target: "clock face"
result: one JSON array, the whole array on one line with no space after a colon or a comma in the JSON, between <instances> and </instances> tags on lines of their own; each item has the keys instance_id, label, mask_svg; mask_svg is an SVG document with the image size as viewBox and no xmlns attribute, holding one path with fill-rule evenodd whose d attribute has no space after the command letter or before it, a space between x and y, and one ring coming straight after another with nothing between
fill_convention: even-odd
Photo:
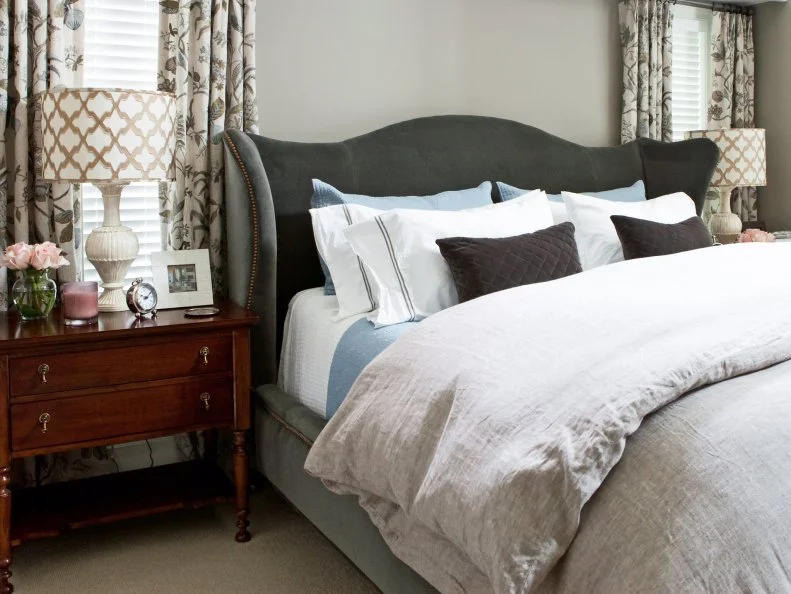
<instances>
[{"instance_id":1,"label":"clock face","mask_svg":"<svg viewBox=\"0 0 791 594\"><path fill-rule=\"evenodd\" d=\"M156 308L157 302L157 295L156 291L152 285L147 283L140 283L137 287L134 296L134 304L139 312L143 313L147 313Z\"/></svg>"}]
</instances>

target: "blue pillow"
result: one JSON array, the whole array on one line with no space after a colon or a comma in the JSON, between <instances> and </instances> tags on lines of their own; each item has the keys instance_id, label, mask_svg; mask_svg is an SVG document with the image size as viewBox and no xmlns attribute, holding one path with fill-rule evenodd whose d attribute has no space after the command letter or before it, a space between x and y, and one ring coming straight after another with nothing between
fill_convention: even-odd
<instances>
[{"instance_id":1,"label":"blue pillow","mask_svg":"<svg viewBox=\"0 0 791 594\"><path fill-rule=\"evenodd\" d=\"M638 202L646 200L645 188L643 180L639 180L631 186L623 188L597 192L583 192L584 195L611 201L622 202ZM503 202L523 195L528 192L501 182L496 182ZM563 202L562 195L547 194L548 199L553 202Z\"/></svg>"},{"instance_id":2,"label":"blue pillow","mask_svg":"<svg viewBox=\"0 0 791 594\"><path fill-rule=\"evenodd\" d=\"M445 192L432 196L380 197L375 197L343 193L327 183L313 179L313 195L311 199L311 208L318 208L346 204L356 204L380 210L389 210L397 208L403 208L417 210L430 210L455 211L484 206L492 204L491 193L492 186L490 182L485 182L476 188L465 190Z\"/></svg>"},{"instance_id":3,"label":"blue pillow","mask_svg":"<svg viewBox=\"0 0 791 594\"><path fill-rule=\"evenodd\" d=\"M491 194L492 186L491 182L484 182L476 188L465 190L444 192L433 196L383 197L375 197L343 193L327 183L313 179L313 194L311 200L311 208L318 208L346 204L354 204L382 210L390 210L398 208L425 210L456 211L485 206L492 204ZM325 277L325 295L335 295L335 289L326 263L320 259L320 263Z\"/></svg>"}]
</instances>

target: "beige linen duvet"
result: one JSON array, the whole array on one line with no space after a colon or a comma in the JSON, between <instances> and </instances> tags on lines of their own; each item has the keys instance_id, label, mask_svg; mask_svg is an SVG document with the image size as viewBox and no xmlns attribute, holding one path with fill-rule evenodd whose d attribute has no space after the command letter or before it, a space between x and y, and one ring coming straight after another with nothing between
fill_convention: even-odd
<instances>
[{"instance_id":1,"label":"beige linen duvet","mask_svg":"<svg viewBox=\"0 0 791 594\"><path fill-rule=\"evenodd\" d=\"M502 292L440 312L400 339L367 367L339 410L314 444L305 466L335 492L356 494L395 554L444 592L791 592L791 389L791 309L791 244L763 245L751 244L709 248L678 255L619 263L556 281Z\"/></svg>"}]
</instances>

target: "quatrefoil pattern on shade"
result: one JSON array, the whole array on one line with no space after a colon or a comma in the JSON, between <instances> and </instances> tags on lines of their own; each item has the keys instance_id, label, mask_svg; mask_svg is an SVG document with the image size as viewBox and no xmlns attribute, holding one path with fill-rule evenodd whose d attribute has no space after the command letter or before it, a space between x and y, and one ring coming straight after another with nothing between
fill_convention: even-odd
<instances>
[{"instance_id":1,"label":"quatrefoil pattern on shade","mask_svg":"<svg viewBox=\"0 0 791 594\"><path fill-rule=\"evenodd\" d=\"M455 238L441 239L436 242L451 271L460 303L488 294L520 286L553 280L581 272L582 268L574 235L574 225L568 221L536 232L507 238Z\"/></svg>"},{"instance_id":2,"label":"quatrefoil pattern on shade","mask_svg":"<svg viewBox=\"0 0 791 594\"><path fill-rule=\"evenodd\" d=\"M175 101L173 95L159 92L103 89L69 89L45 92L41 97L42 165L42 179L71 183L166 180L175 178L174 152L175 148Z\"/></svg>"},{"instance_id":3,"label":"quatrefoil pattern on shade","mask_svg":"<svg viewBox=\"0 0 791 594\"><path fill-rule=\"evenodd\" d=\"M712 187L749 187L766 185L766 157L765 130L749 128L734 128L687 132L687 138L708 138L715 142L720 150L720 159L712 179Z\"/></svg>"}]
</instances>

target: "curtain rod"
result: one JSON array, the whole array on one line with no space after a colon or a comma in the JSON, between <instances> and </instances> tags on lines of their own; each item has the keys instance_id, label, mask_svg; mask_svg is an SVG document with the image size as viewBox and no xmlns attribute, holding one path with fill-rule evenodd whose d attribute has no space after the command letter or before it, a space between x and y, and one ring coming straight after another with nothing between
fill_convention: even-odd
<instances>
[{"instance_id":1,"label":"curtain rod","mask_svg":"<svg viewBox=\"0 0 791 594\"><path fill-rule=\"evenodd\" d=\"M705 0L672 0L673 4L677 4L708 9L720 12L727 12L750 15L754 14L754 8L750 6L745 6L729 4L723 4Z\"/></svg>"}]
</instances>

